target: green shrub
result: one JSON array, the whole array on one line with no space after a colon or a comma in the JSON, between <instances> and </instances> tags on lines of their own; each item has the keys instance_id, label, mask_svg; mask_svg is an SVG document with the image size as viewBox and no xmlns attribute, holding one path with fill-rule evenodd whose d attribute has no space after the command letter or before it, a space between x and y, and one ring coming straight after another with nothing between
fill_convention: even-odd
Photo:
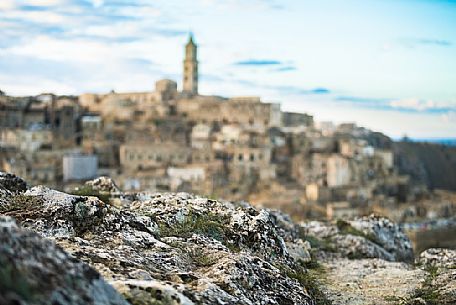
<instances>
[{"instance_id":1,"label":"green shrub","mask_svg":"<svg viewBox=\"0 0 456 305\"><path fill-rule=\"evenodd\" d=\"M110 195L106 193L102 193L97 190L93 189L91 186L85 185L84 186L78 187L74 189L71 193L71 194L81 196L93 196L98 198L105 203L109 204L110 200Z\"/></svg>"},{"instance_id":2,"label":"green shrub","mask_svg":"<svg viewBox=\"0 0 456 305\"><path fill-rule=\"evenodd\" d=\"M193 233L204 235L215 239L219 241L232 251L236 252L240 251L237 245L230 243L228 238L229 232L226 227L229 221L229 217L226 217L210 213L208 214L198 214L193 212L188 215L185 218L182 222L178 222L171 226L164 223L159 223L160 236L173 236L187 238L191 237Z\"/></svg>"}]
</instances>

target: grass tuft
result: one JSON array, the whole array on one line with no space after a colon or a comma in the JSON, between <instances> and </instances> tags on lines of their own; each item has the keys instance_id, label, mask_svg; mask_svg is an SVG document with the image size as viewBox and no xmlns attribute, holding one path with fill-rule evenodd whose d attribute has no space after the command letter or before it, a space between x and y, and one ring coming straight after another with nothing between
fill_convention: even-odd
<instances>
[{"instance_id":1,"label":"grass tuft","mask_svg":"<svg viewBox=\"0 0 456 305\"><path fill-rule=\"evenodd\" d=\"M321 279L324 275L324 270L321 265L317 263L311 265L312 269L305 269L306 264L298 265L293 269L286 265L281 264L276 266L281 272L283 274L290 278L297 280L307 291L310 295L315 301L319 305L331 305L332 303L326 296L321 289L322 284Z\"/></svg>"},{"instance_id":2,"label":"grass tuft","mask_svg":"<svg viewBox=\"0 0 456 305\"><path fill-rule=\"evenodd\" d=\"M203 214L191 213L182 221L170 226L164 223L159 223L160 236L173 236L187 238L191 237L194 233L207 236L219 241L223 244L230 250L233 252L239 252L240 250L238 246L230 242L229 237L229 232L226 227L229 222L229 217L208 213L210 214Z\"/></svg>"}]
</instances>

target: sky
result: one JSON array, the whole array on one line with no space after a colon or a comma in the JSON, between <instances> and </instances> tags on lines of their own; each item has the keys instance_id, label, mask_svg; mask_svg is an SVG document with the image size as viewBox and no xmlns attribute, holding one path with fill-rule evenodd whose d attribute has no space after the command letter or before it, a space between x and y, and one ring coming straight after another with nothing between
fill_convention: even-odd
<instances>
[{"instance_id":1,"label":"sky","mask_svg":"<svg viewBox=\"0 0 456 305\"><path fill-rule=\"evenodd\" d=\"M311 113L317 121L353 122L394 137L408 136L414 138L456 137L456 1L450 0L280 0L7 0L0 0L0 89L9 95L34 95L46 92L61 94L103 93L113 90L119 92L153 90L155 81L164 78L175 79L181 88L183 48L191 31L199 48L200 94L228 96L258 95L266 102L280 102L282 110Z\"/></svg>"}]
</instances>

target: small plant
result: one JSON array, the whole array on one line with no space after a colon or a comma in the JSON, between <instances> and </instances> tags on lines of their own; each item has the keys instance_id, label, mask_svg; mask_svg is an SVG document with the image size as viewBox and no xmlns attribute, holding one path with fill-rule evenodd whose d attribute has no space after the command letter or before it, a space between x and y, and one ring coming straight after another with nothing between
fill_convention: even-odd
<instances>
[{"instance_id":1,"label":"small plant","mask_svg":"<svg viewBox=\"0 0 456 305\"><path fill-rule=\"evenodd\" d=\"M444 304L441 299L442 297L433 284L434 279L438 274L438 267L432 266L425 268L428 273L421 287L415 290L411 296L404 298L393 297L393 296L384 299L388 301L398 305L411 305L415 304L414 300L419 299L424 300L427 305L437 305Z\"/></svg>"},{"instance_id":2,"label":"small plant","mask_svg":"<svg viewBox=\"0 0 456 305\"><path fill-rule=\"evenodd\" d=\"M160 223L160 234L163 236L169 236L190 237L194 233L202 234L213 238L220 241L223 241L224 234L223 223L222 225L223 220L218 215L208 214L198 215L200 214L191 213L185 217L185 218L182 222L178 222L172 226Z\"/></svg>"},{"instance_id":3,"label":"small plant","mask_svg":"<svg viewBox=\"0 0 456 305\"><path fill-rule=\"evenodd\" d=\"M208 213L210 214L198 214L193 212L186 216L184 220L171 226L163 223L159 223L160 235L163 236L174 236L188 238L195 233L204 235L215 239L221 242L229 249L234 252L239 252L240 250L237 245L229 241L228 236L230 232L226 229L226 225L229 221L229 217Z\"/></svg>"},{"instance_id":4,"label":"small plant","mask_svg":"<svg viewBox=\"0 0 456 305\"><path fill-rule=\"evenodd\" d=\"M109 204L110 200L110 195L105 193L102 193L97 190L93 189L93 187L86 185L83 186L75 188L76 189L71 192L71 194L81 196L93 196L98 198L105 203Z\"/></svg>"},{"instance_id":5,"label":"small plant","mask_svg":"<svg viewBox=\"0 0 456 305\"><path fill-rule=\"evenodd\" d=\"M306 270L302 265L298 265L293 269L285 265L277 266L280 271L288 277L296 280L303 286L315 301L319 305L331 305L331 302L320 289L321 285L321 280L319 279L323 276L324 272L323 268L320 267L314 270Z\"/></svg>"},{"instance_id":6,"label":"small plant","mask_svg":"<svg viewBox=\"0 0 456 305\"><path fill-rule=\"evenodd\" d=\"M302 262L301 265L303 268L307 269L316 270L322 272L323 270L323 266L315 259L313 257L310 261L306 262Z\"/></svg>"}]
</instances>

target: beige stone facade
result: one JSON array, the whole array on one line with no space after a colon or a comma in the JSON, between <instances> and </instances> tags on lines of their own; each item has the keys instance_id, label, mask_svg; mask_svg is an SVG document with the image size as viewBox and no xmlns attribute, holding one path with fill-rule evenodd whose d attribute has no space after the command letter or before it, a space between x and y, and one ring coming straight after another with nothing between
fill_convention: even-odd
<instances>
[{"instance_id":1,"label":"beige stone facade","mask_svg":"<svg viewBox=\"0 0 456 305\"><path fill-rule=\"evenodd\" d=\"M163 167L167 165L175 166L184 165L190 162L191 152L187 147L180 146L173 143L147 144L145 143L128 143L120 146L120 163L123 168L128 171L132 171L151 168Z\"/></svg>"}]
</instances>

